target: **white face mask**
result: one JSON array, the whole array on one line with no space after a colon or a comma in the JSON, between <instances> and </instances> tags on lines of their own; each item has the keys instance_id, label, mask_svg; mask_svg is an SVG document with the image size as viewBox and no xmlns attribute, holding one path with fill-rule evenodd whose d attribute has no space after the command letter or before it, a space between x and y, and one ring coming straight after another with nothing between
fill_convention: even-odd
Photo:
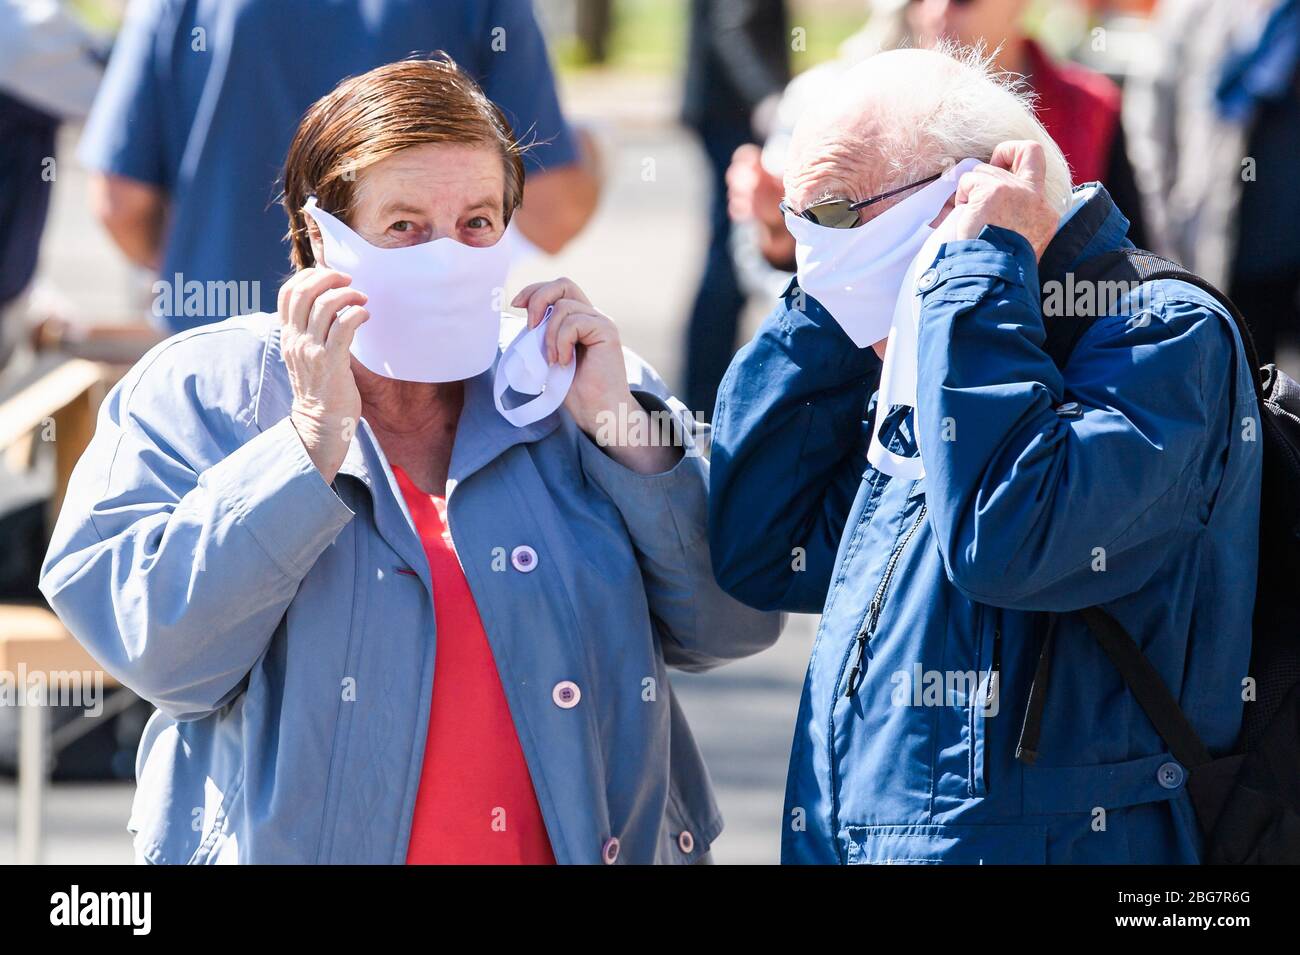
<instances>
[{"instance_id":1,"label":"white face mask","mask_svg":"<svg viewBox=\"0 0 1300 955\"><path fill-rule=\"evenodd\" d=\"M575 377L577 361L572 359L567 365L548 364L545 354L545 334L554 306L548 306L540 323L533 329L524 328L504 350L494 379L494 400L499 413L508 421L518 427L526 426L547 416L559 408L565 399ZM512 407L506 407L503 400L508 388L521 396L536 396Z\"/></svg>"},{"instance_id":2,"label":"white face mask","mask_svg":"<svg viewBox=\"0 0 1300 955\"><path fill-rule=\"evenodd\" d=\"M785 215L786 226L796 241L796 259L799 287L824 307L860 349L887 338L892 323L895 302L911 262L934 231L930 225L956 190L957 180L980 161L967 158L949 169L938 179L857 228L839 229L822 226L787 211Z\"/></svg>"},{"instance_id":3,"label":"white face mask","mask_svg":"<svg viewBox=\"0 0 1300 955\"><path fill-rule=\"evenodd\" d=\"M326 266L350 274L353 287L367 294L370 317L355 333L350 352L368 369L386 377L415 382L448 382L469 379L489 369L496 357L500 335L500 307L515 245L507 234L491 247L469 247L449 237L411 246L386 249L373 246L331 214L318 207L312 196L303 209L318 224L323 241Z\"/></svg>"},{"instance_id":4,"label":"white face mask","mask_svg":"<svg viewBox=\"0 0 1300 955\"><path fill-rule=\"evenodd\" d=\"M821 226L787 212L785 221L796 241L796 258L800 287L822 304L858 347L864 348L888 338L873 429L867 455L871 464L884 473L906 480L919 480L925 474L921 456L904 457L889 450L880 440L881 425L893 406L905 405L913 409L913 434L917 418L917 353L919 298L915 285L919 271L932 263L946 237L945 230L930 227L956 189L958 179L980 162L968 158L947 170L942 177L863 225L852 229L837 229Z\"/></svg>"}]
</instances>

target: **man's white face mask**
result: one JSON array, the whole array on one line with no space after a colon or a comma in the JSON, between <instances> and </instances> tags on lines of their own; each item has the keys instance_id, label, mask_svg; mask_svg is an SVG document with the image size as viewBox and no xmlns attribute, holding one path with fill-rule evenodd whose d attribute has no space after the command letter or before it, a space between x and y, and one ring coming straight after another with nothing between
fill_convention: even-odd
<instances>
[{"instance_id":1,"label":"man's white face mask","mask_svg":"<svg viewBox=\"0 0 1300 955\"><path fill-rule=\"evenodd\" d=\"M934 230L929 226L955 192L959 177L978 164L978 160L966 159L946 171L941 177L857 228L840 229L821 226L786 210L785 222L796 243L796 263L800 288L818 301L832 316L859 348L868 347L888 337L893 317L894 305L908 268Z\"/></svg>"},{"instance_id":2,"label":"man's white face mask","mask_svg":"<svg viewBox=\"0 0 1300 955\"><path fill-rule=\"evenodd\" d=\"M303 209L318 224L323 240L325 265L352 276L352 286L366 294L370 319L357 329L350 351L366 368L385 377L416 382L448 382L469 379L489 369L496 357L500 335L500 307L514 247L507 233L491 247L470 247L448 237L416 245L386 249L372 245L331 214L320 208L312 196Z\"/></svg>"},{"instance_id":3,"label":"man's white face mask","mask_svg":"<svg viewBox=\"0 0 1300 955\"><path fill-rule=\"evenodd\" d=\"M943 231L930 226L955 192L959 178L980 163L968 158L953 166L938 179L857 228L839 229L818 225L786 210L786 225L796 241L796 263L800 288L819 302L860 349L888 339L868 457L873 466L890 475L915 481L925 475L920 455L903 457L885 448L878 438L881 424L891 408L902 405L911 407L916 420L917 327L920 300L915 287L916 273L933 262L944 239Z\"/></svg>"}]
</instances>

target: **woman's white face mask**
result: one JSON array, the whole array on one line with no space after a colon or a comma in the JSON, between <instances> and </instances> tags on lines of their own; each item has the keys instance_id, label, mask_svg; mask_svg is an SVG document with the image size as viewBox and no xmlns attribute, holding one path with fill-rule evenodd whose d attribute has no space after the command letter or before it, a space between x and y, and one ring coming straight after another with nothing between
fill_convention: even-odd
<instances>
[{"instance_id":1,"label":"woman's white face mask","mask_svg":"<svg viewBox=\"0 0 1300 955\"><path fill-rule=\"evenodd\" d=\"M350 351L369 370L389 378L419 382L448 382L469 379L489 369L497 355L504 290L515 247L508 230L493 246L473 247L449 238L389 249L373 246L330 213L318 207L314 196L303 207L320 228L324 249L324 266L350 274L353 287L366 294L370 319L357 329Z\"/></svg>"}]
</instances>

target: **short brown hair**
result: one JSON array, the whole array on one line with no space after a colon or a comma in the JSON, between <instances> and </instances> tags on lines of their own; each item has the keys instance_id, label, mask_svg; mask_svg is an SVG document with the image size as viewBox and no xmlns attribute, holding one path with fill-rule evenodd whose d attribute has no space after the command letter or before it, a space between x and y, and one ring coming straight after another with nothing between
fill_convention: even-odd
<instances>
[{"instance_id":1,"label":"short brown hair","mask_svg":"<svg viewBox=\"0 0 1300 955\"><path fill-rule=\"evenodd\" d=\"M440 51L429 58L402 60L344 80L307 110L299 124L284 163L282 203L288 216L291 263L299 269L315 265L303 208L308 196L315 195L320 206L347 223L352 210L358 173L382 159L406 148L427 143L482 144L499 148L505 171L503 212L506 223L521 203L524 179L522 151L504 114L448 55Z\"/></svg>"}]
</instances>

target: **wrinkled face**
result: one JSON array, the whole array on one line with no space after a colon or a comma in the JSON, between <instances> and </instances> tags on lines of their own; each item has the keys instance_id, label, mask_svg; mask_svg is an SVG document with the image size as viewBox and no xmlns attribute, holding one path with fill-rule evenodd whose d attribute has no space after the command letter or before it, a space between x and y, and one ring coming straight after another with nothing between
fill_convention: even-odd
<instances>
[{"instance_id":1,"label":"wrinkled face","mask_svg":"<svg viewBox=\"0 0 1300 955\"><path fill-rule=\"evenodd\" d=\"M960 3L949 0L910 0L907 11L908 26L920 46L927 47L942 39L956 40L964 45L973 46L981 42L985 43L990 52L1005 40L1018 38L1021 34L1020 22L1027 4L1026 0L966 0Z\"/></svg>"},{"instance_id":2,"label":"wrinkled face","mask_svg":"<svg viewBox=\"0 0 1300 955\"><path fill-rule=\"evenodd\" d=\"M882 178L873 163L873 153L865 146L873 132L869 120L838 113L811 116L797 124L792 136L784 179L784 201L792 211L799 213L811 206L829 199L848 199L856 201L874 194ZM868 220L893 204L893 200L886 200L859 211L860 222Z\"/></svg>"},{"instance_id":3,"label":"wrinkled face","mask_svg":"<svg viewBox=\"0 0 1300 955\"><path fill-rule=\"evenodd\" d=\"M884 168L869 145L876 130L868 116L835 115L815 116L797 126L792 137L784 181L785 203L795 214L828 199L847 199L856 202L906 184L894 182L891 170ZM857 210L858 224L866 223L919 191L920 186ZM937 225L952 207L950 202L932 224Z\"/></svg>"},{"instance_id":4,"label":"wrinkled face","mask_svg":"<svg viewBox=\"0 0 1300 955\"><path fill-rule=\"evenodd\" d=\"M449 144L420 144L392 154L358 174L353 209L347 224L370 244L384 248L408 246L448 237L470 246L491 246L499 240L506 226L503 205L505 174L501 153L489 146ZM315 261L325 261L319 231L308 219Z\"/></svg>"}]
</instances>

